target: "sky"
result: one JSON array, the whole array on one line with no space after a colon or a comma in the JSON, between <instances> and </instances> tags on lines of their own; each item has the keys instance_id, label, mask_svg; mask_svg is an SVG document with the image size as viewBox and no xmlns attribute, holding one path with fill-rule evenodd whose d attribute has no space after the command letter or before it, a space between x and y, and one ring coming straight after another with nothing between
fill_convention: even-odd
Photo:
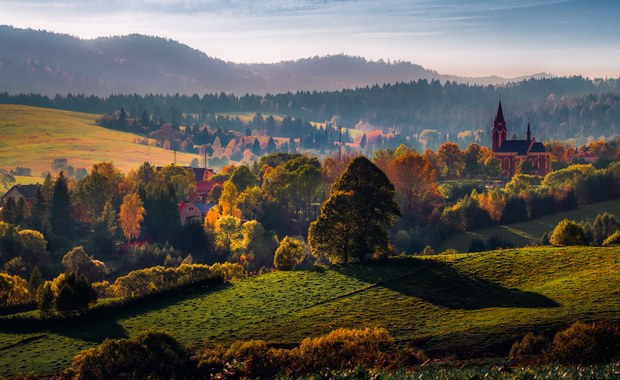
<instances>
[{"instance_id":1,"label":"sky","mask_svg":"<svg viewBox=\"0 0 620 380\"><path fill-rule=\"evenodd\" d=\"M558 75L582 75L590 77L620 77L620 0L374 0L91 0L0 0L0 24L65 33L82 38L91 38L139 33L173 39L202 51L210 56L233 62L264 63L341 53L364 57L371 60L409 61L444 74L467 76L497 75L509 78L543 72Z\"/></svg>"}]
</instances>

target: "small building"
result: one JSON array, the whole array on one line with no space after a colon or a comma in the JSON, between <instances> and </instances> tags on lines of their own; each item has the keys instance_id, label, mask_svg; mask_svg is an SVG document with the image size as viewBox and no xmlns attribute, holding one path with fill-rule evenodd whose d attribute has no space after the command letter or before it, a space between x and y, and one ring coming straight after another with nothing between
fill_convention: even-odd
<instances>
[{"instance_id":1,"label":"small building","mask_svg":"<svg viewBox=\"0 0 620 380\"><path fill-rule=\"evenodd\" d=\"M203 213L200 207L199 207L193 203L187 202L181 202L178 206L180 217L181 225L184 225L190 222L195 221L202 223L203 217Z\"/></svg>"},{"instance_id":2,"label":"small building","mask_svg":"<svg viewBox=\"0 0 620 380\"><path fill-rule=\"evenodd\" d=\"M2 205L11 197L16 203L19 201L19 198L24 198L25 202L30 206L32 206L36 199L37 191L41 188L41 184L37 184L19 185L15 185L6 192L2 198Z\"/></svg>"},{"instance_id":3,"label":"small building","mask_svg":"<svg viewBox=\"0 0 620 380\"><path fill-rule=\"evenodd\" d=\"M526 162L531 163L531 168L530 173L544 176L551 171L551 154L541 142L537 142L531 135L530 126L528 122L527 136L525 140L506 140L507 132L506 123L503 114L502 105L500 100L496 117L493 124L492 135L492 148L493 156L500 162L503 177L511 177L516 173L518 168Z\"/></svg>"}]
</instances>

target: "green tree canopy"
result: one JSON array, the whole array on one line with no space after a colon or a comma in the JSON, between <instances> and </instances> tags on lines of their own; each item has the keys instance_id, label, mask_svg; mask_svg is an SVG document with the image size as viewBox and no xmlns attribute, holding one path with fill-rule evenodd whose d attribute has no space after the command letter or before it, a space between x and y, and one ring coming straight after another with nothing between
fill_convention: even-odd
<instances>
[{"instance_id":1,"label":"green tree canopy","mask_svg":"<svg viewBox=\"0 0 620 380\"><path fill-rule=\"evenodd\" d=\"M310 225L308 240L312 251L315 256L326 256L333 262L349 262L354 258L362 260L369 254L387 251L388 237L386 229L395 223L401 215L400 210L393 198L395 193L394 187L385 174L376 166L365 157L359 156L352 161L332 187L329 199L323 204L319 218Z\"/></svg>"}]
</instances>

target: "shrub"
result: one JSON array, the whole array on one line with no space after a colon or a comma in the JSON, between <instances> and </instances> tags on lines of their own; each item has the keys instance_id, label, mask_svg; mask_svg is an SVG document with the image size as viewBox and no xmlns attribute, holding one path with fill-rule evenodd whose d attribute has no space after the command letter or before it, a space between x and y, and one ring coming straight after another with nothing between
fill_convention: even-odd
<instances>
[{"instance_id":1,"label":"shrub","mask_svg":"<svg viewBox=\"0 0 620 380\"><path fill-rule=\"evenodd\" d=\"M455 249L447 249L440 253L440 255L454 255L458 254L458 251Z\"/></svg>"},{"instance_id":2,"label":"shrub","mask_svg":"<svg viewBox=\"0 0 620 380\"><path fill-rule=\"evenodd\" d=\"M431 255L435 255L435 251L434 250L431 246L427 245L422 252L422 255L426 255L427 256Z\"/></svg>"},{"instance_id":3,"label":"shrub","mask_svg":"<svg viewBox=\"0 0 620 380\"><path fill-rule=\"evenodd\" d=\"M602 244L604 246L613 246L620 245L620 231L617 231L615 232L604 240Z\"/></svg>"},{"instance_id":4,"label":"shrub","mask_svg":"<svg viewBox=\"0 0 620 380\"><path fill-rule=\"evenodd\" d=\"M549 346L549 342L546 337L528 332L520 341L516 341L512 346L510 350L510 356L514 358L518 358L520 359L537 357L541 355Z\"/></svg>"},{"instance_id":5,"label":"shrub","mask_svg":"<svg viewBox=\"0 0 620 380\"><path fill-rule=\"evenodd\" d=\"M603 322L599 323L588 324L577 322L565 330L558 332L553 339L549 353L549 358L560 363L573 364L592 364L610 361L620 355L620 327Z\"/></svg>"},{"instance_id":6,"label":"shrub","mask_svg":"<svg viewBox=\"0 0 620 380\"><path fill-rule=\"evenodd\" d=\"M60 275L58 281L55 280L52 287L58 289L54 293L54 304L57 310L65 316L69 316L73 314L79 314L85 312L90 304L97 301L97 294L84 275L80 275L73 273L65 275Z\"/></svg>"},{"instance_id":7,"label":"shrub","mask_svg":"<svg viewBox=\"0 0 620 380\"><path fill-rule=\"evenodd\" d=\"M302 262L305 256L305 250L304 243L300 240L286 236L281 242L278 248L276 249L274 259L274 267L279 270L290 270Z\"/></svg>"},{"instance_id":8,"label":"shrub","mask_svg":"<svg viewBox=\"0 0 620 380\"><path fill-rule=\"evenodd\" d=\"M299 346L290 352L290 368L297 375L313 373L325 368L338 369L351 369L361 365L376 368L385 365L388 355L382 350L391 346L393 341L387 330L383 328L349 329L342 328L333 331L326 335L315 338L307 338L302 341Z\"/></svg>"},{"instance_id":9,"label":"shrub","mask_svg":"<svg viewBox=\"0 0 620 380\"><path fill-rule=\"evenodd\" d=\"M287 362L280 360L284 355L278 355L278 351L267 346L266 342L259 340L239 342L233 343L229 349L225 352L224 357L227 363L232 363L232 368L236 375L245 377L254 378L258 377L263 378L268 377L272 377L279 373L282 365Z\"/></svg>"},{"instance_id":10,"label":"shrub","mask_svg":"<svg viewBox=\"0 0 620 380\"><path fill-rule=\"evenodd\" d=\"M585 242L585 232L582 226L576 222L568 219L564 219L556 226L551 234L550 239L550 244L557 246L562 246L583 245Z\"/></svg>"},{"instance_id":11,"label":"shrub","mask_svg":"<svg viewBox=\"0 0 620 380\"><path fill-rule=\"evenodd\" d=\"M30 303L32 299L31 295L27 287L27 282L22 278L16 275L11 275L4 273L0 273L0 308Z\"/></svg>"},{"instance_id":12,"label":"shrub","mask_svg":"<svg viewBox=\"0 0 620 380\"><path fill-rule=\"evenodd\" d=\"M186 378L190 368L190 361L189 352L170 334L158 332L149 332L130 339L106 340L97 347L83 351L73 358L71 367L63 372L62 377L74 379L100 379L123 378L145 378L149 377L162 378Z\"/></svg>"}]
</instances>

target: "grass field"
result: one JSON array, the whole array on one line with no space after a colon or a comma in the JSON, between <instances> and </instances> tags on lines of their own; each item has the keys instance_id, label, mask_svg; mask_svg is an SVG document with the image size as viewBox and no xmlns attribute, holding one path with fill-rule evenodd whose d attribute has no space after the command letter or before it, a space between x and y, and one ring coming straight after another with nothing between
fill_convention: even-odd
<instances>
[{"instance_id":1,"label":"grass field","mask_svg":"<svg viewBox=\"0 0 620 380\"><path fill-rule=\"evenodd\" d=\"M443 242L439 247L437 253L451 248L461 252L467 252L472 240L476 237L486 239L492 236L497 236L506 241L512 242L515 247L523 247L540 241L540 239L545 232L549 232L562 220L566 218L578 221L587 220L593 221L597 215L606 212L614 214L620 220L620 199L587 205L574 210L549 215L530 221L508 225L492 226L458 233Z\"/></svg>"},{"instance_id":2,"label":"grass field","mask_svg":"<svg viewBox=\"0 0 620 380\"><path fill-rule=\"evenodd\" d=\"M207 338L223 342L251 339L262 339L279 344L294 344L305 337L325 333L339 327L381 326L387 328L397 341L419 340L430 357L438 357L450 352L481 354L485 352L506 352L513 341L526 331L547 331L576 321L620 320L620 248L559 248L543 247L421 258L395 259L388 262L328 267L296 272L276 272L243 280L211 290L198 290L147 305L122 310L113 318L94 319L58 329L40 330L9 327L0 321L0 376L33 371L44 373L57 372L68 365L71 357L83 349L95 346L104 339L133 336L145 330L170 331L185 344Z\"/></svg>"},{"instance_id":3,"label":"grass field","mask_svg":"<svg viewBox=\"0 0 620 380\"><path fill-rule=\"evenodd\" d=\"M9 170L19 166L31 168L34 177L45 171L50 171L52 161L57 158L67 158L68 164L76 168L85 167L89 172L94 162L111 161L126 174L130 169L137 168L142 162L149 160L152 164L160 166L174 162L173 152L160 148L137 143L142 137L133 134L101 128L94 123L99 115L16 105L0 105L0 168ZM201 157L192 154L177 152L177 163L188 166L192 159Z\"/></svg>"}]
</instances>

